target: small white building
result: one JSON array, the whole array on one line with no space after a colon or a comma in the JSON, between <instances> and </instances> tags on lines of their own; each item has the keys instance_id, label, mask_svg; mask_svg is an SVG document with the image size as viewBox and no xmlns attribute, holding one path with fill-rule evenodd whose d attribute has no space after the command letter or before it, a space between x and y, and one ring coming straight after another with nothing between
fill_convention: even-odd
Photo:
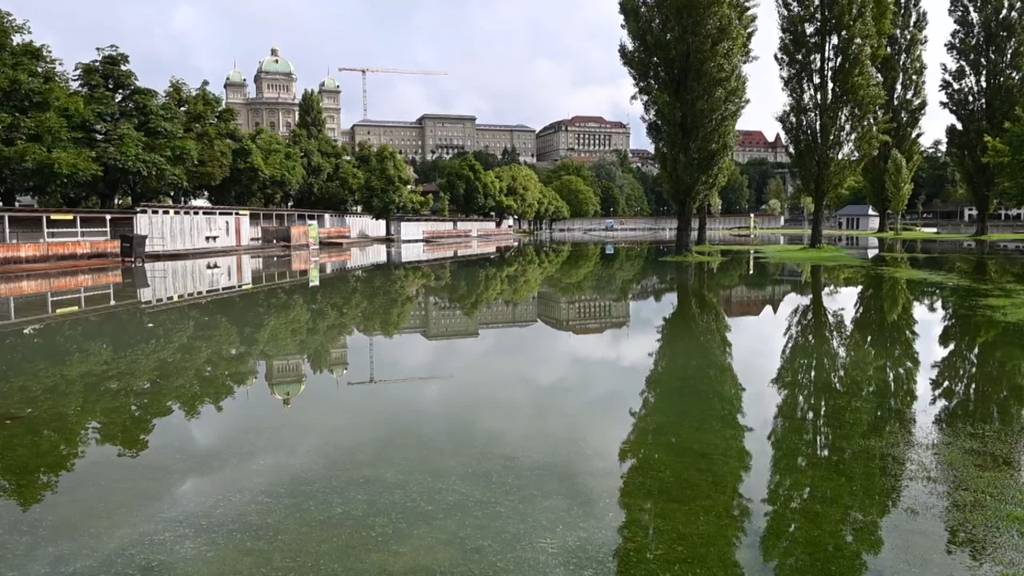
<instances>
[{"instance_id":1,"label":"small white building","mask_svg":"<svg viewBox=\"0 0 1024 576\"><path fill-rule=\"evenodd\" d=\"M861 231L877 231L879 224L879 213L869 205L856 205L852 204L844 207L835 213L836 223L836 229L840 230Z\"/></svg>"}]
</instances>

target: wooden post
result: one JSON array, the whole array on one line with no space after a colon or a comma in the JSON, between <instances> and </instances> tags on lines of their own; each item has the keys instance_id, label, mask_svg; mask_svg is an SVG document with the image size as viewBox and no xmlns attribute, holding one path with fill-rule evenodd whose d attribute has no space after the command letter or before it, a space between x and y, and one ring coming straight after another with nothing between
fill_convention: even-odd
<instances>
[{"instance_id":1,"label":"wooden post","mask_svg":"<svg viewBox=\"0 0 1024 576\"><path fill-rule=\"evenodd\" d=\"M9 215L4 213L4 243L10 243Z\"/></svg>"},{"instance_id":2,"label":"wooden post","mask_svg":"<svg viewBox=\"0 0 1024 576\"><path fill-rule=\"evenodd\" d=\"M105 216L106 224L106 228L107 238L108 240L112 239L111 236L110 216L109 214Z\"/></svg>"},{"instance_id":3,"label":"wooden post","mask_svg":"<svg viewBox=\"0 0 1024 576\"><path fill-rule=\"evenodd\" d=\"M82 239L82 234L80 216L77 215L74 217L76 232L77 239Z\"/></svg>"},{"instance_id":4,"label":"wooden post","mask_svg":"<svg viewBox=\"0 0 1024 576\"><path fill-rule=\"evenodd\" d=\"M45 214L41 216L42 224L43 236L42 241L47 243L48 239L48 234L46 220L46 216Z\"/></svg>"},{"instance_id":5,"label":"wooden post","mask_svg":"<svg viewBox=\"0 0 1024 576\"><path fill-rule=\"evenodd\" d=\"M13 321L15 320L14 297L10 297L8 298L9 306L9 310L10 320Z\"/></svg>"}]
</instances>

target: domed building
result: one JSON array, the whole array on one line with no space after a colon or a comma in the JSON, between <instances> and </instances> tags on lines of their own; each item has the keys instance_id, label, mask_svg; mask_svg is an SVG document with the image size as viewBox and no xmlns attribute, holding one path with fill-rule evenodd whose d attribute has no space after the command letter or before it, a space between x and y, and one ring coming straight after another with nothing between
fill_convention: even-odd
<instances>
[{"instance_id":1,"label":"domed building","mask_svg":"<svg viewBox=\"0 0 1024 576\"><path fill-rule=\"evenodd\" d=\"M253 79L255 94L251 96L246 78L239 69L232 70L227 76L224 85L226 105L236 110L240 128L247 132L262 128L283 136L289 135L297 122L301 92L297 89L297 76L293 64L281 55L280 50L272 47L269 55L260 61ZM337 140L341 134L341 88L334 78L328 77L319 84L318 92L321 97L328 135Z\"/></svg>"}]
</instances>

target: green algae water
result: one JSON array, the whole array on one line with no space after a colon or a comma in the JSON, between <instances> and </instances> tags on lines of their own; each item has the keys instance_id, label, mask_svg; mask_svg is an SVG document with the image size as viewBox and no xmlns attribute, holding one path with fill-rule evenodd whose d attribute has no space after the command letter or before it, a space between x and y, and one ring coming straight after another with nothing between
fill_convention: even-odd
<instances>
[{"instance_id":1,"label":"green algae water","mask_svg":"<svg viewBox=\"0 0 1024 576\"><path fill-rule=\"evenodd\" d=\"M0 324L0 575L236 574L757 575L1024 575L1024 259L1014 253L950 252L920 243L874 254L851 250L859 265L784 262L737 249L711 262L671 263L660 246L521 245L497 254L435 264L391 265L291 277L292 266L232 258L195 264L202 276L234 276L246 265L244 289L199 297L193 288L169 289L181 275L172 267L148 269L149 278L119 284L96 309L61 315L53 302L10 302L10 320Z\"/></svg>"}]
</instances>

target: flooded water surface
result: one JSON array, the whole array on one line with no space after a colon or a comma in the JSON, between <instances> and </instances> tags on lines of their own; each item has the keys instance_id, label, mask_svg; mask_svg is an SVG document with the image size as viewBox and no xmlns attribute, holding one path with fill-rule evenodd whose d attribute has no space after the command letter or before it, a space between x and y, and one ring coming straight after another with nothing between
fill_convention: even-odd
<instances>
[{"instance_id":1,"label":"flooded water surface","mask_svg":"<svg viewBox=\"0 0 1024 576\"><path fill-rule=\"evenodd\" d=\"M661 247L552 244L466 250L443 261L364 265L350 254L339 267L247 256L152 265L98 279L89 291L8 298L0 318L0 575L238 574L755 575L1024 575L1024 259L1012 254L946 253L928 248L852 254L848 263L820 267L730 250L711 263L672 263Z\"/></svg>"}]
</instances>

